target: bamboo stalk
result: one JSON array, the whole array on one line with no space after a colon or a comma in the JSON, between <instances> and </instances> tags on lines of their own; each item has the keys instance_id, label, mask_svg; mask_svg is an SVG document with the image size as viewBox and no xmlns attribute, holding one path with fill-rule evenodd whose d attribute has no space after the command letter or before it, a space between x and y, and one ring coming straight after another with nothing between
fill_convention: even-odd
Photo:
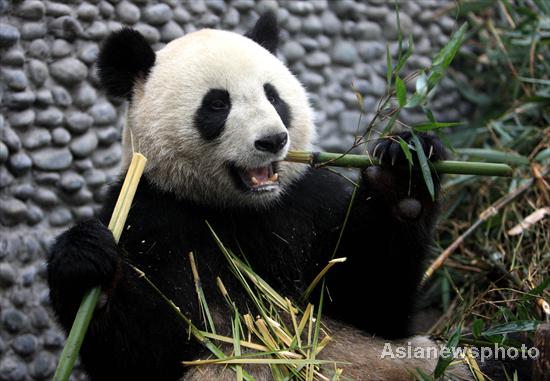
<instances>
[{"instance_id":1,"label":"bamboo stalk","mask_svg":"<svg viewBox=\"0 0 550 381\"><path fill-rule=\"evenodd\" d=\"M68 336L57 368L53 378L54 381L65 381L69 378L92 317L101 292L100 287L95 287L87 292L84 296ZM112 232L116 242L118 242L122 233L136 190L147 160L144 156L138 153L134 153L113 212L108 228Z\"/></svg>"},{"instance_id":2,"label":"bamboo stalk","mask_svg":"<svg viewBox=\"0 0 550 381\"><path fill-rule=\"evenodd\" d=\"M339 153L319 152L289 151L284 161L287 161L308 164L314 166L328 166L364 168L373 165L379 165L379 161L370 155L344 154ZM498 163L455 161L446 160L431 163L434 170L440 173L455 174L463 174L489 176L511 176L513 172L512 168L506 164Z\"/></svg>"}]
</instances>

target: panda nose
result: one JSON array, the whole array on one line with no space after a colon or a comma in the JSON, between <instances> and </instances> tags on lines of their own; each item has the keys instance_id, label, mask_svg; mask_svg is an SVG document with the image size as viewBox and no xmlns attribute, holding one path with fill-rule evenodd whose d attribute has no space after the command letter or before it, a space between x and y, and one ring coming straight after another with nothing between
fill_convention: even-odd
<instances>
[{"instance_id":1,"label":"panda nose","mask_svg":"<svg viewBox=\"0 0 550 381\"><path fill-rule=\"evenodd\" d=\"M285 132L276 134L266 136L260 139L255 141L255 146L258 150L267 152L276 153L283 149L287 142L288 138L288 134Z\"/></svg>"}]
</instances>

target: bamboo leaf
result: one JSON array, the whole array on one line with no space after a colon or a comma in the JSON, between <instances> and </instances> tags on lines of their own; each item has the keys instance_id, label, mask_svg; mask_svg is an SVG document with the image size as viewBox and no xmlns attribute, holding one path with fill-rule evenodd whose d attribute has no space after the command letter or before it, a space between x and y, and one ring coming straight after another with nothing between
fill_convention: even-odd
<instances>
[{"instance_id":1,"label":"bamboo leaf","mask_svg":"<svg viewBox=\"0 0 550 381\"><path fill-rule=\"evenodd\" d=\"M424 152L422 144L419 139L417 135L412 135L412 141L415 147L423 176L426 186L433 200L435 200L435 189L431 173L430 166Z\"/></svg>"},{"instance_id":2,"label":"bamboo leaf","mask_svg":"<svg viewBox=\"0 0 550 381\"><path fill-rule=\"evenodd\" d=\"M406 141L400 137L399 138L399 143L402 150L406 157L409 164L409 168L413 168L412 167L414 164L412 154L408 145Z\"/></svg>"},{"instance_id":3,"label":"bamboo leaf","mask_svg":"<svg viewBox=\"0 0 550 381\"><path fill-rule=\"evenodd\" d=\"M463 125L465 123L463 122L427 122L429 123L424 123L416 125L413 126L413 129L418 132L426 132L431 131L437 129L445 128L455 126Z\"/></svg>"},{"instance_id":4,"label":"bamboo leaf","mask_svg":"<svg viewBox=\"0 0 550 381\"><path fill-rule=\"evenodd\" d=\"M505 334L518 332L535 331L540 322L536 321L528 320L526 321L516 321L509 323L497 325L490 328L481 333L481 335L486 336L502 335Z\"/></svg>"},{"instance_id":5,"label":"bamboo leaf","mask_svg":"<svg viewBox=\"0 0 550 381\"><path fill-rule=\"evenodd\" d=\"M433 89L443 77L446 70L454 58L460 47L464 39L468 24L464 23L452 36L448 43L446 44L434 58L432 62L432 67L430 75L428 77L428 84L430 89Z\"/></svg>"},{"instance_id":6,"label":"bamboo leaf","mask_svg":"<svg viewBox=\"0 0 550 381\"><path fill-rule=\"evenodd\" d=\"M427 94L428 90L428 79L425 72L421 71L416 81L415 85L416 93L417 93L421 96L425 96Z\"/></svg>"},{"instance_id":7,"label":"bamboo leaf","mask_svg":"<svg viewBox=\"0 0 550 381\"><path fill-rule=\"evenodd\" d=\"M392 70L393 72L392 63L392 59L389 47L389 45L386 45L386 63L387 67L386 69L387 83L387 87L388 91L391 87L392 81Z\"/></svg>"},{"instance_id":8,"label":"bamboo leaf","mask_svg":"<svg viewBox=\"0 0 550 381\"><path fill-rule=\"evenodd\" d=\"M444 347L444 353L449 356L440 356L434 372L434 376L436 379L443 375L444 372L449 365L453 360L452 352L454 348L458 345L461 334L461 326L459 325L455 330Z\"/></svg>"},{"instance_id":9,"label":"bamboo leaf","mask_svg":"<svg viewBox=\"0 0 550 381\"><path fill-rule=\"evenodd\" d=\"M398 102L401 107L403 107L406 103L407 99L406 98L406 89L404 81L396 74L396 90Z\"/></svg>"},{"instance_id":10,"label":"bamboo leaf","mask_svg":"<svg viewBox=\"0 0 550 381\"><path fill-rule=\"evenodd\" d=\"M476 338L480 337L484 329L484 324L483 320L478 318L477 320L476 318L472 324L472 333L475 338Z\"/></svg>"}]
</instances>

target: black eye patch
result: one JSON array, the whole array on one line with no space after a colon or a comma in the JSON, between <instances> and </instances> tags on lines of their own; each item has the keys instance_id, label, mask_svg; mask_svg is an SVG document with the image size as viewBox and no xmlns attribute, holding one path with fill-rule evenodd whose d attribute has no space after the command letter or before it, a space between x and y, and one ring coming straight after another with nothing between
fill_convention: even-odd
<instances>
[{"instance_id":1,"label":"black eye patch","mask_svg":"<svg viewBox=\"0 0 550 381\"><path fill-rule=\"evenodd\" d=\"M209 140L214 139L220 135L224 127L231 108L230 96L228 91L221 89L210 89L203 98L200 107L195 114L194 119L194 125L204 139Z\"/></svg>"},{"instance_id":2,"label":"black eye patch","mask_svg":"<svg viewBox=\"0 0 550 381\"><path fill-rule=\"evenodd\" d=\"M266 83L263 87L264 87L264 92L268 101L272 104L282 121L286 128L288 129L290 125L291 117L290 109L287 103L280 97L278 92L274 86L270 83Z\"/></svg>"}]
</instances>

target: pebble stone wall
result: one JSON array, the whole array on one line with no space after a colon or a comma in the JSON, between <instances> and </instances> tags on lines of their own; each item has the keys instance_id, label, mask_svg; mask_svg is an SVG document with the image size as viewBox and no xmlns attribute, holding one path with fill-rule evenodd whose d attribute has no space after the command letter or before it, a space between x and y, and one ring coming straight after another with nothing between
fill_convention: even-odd
<instances>
[{"instance_id":1,"label":"pebble stone wall","mask_svg":"<svg viewBox=\"0 0 550 381\"><path fill-rule=\"evenodd\" d=\"M156 50L174 38L204 27L222 28L241 32L249 28L261 13L269 9L276 10L283 30L280 54L310 92L320 130L319 145L328 150L343 149L351 144L359 117L359 107L350 82L363 94L368 120L385 88L385 44L395 53L397 30L393 1L375 0L361 1L339 0L286 1L220 0L157 1L129 0L15 1L0 0L1 107L0 130L0 381L43 380L51 378L65 338L56 326L49 307L47 287L45 283L45 250L54 235L78 220L92 217L102 198L104 186L116 175L121 153L120 142L123 104L107 98L99 87L94 65L101 41L111 32L126 24L139 30ZM431 52L446 42L456 25L453 19L439 13L451 0L402 1L400 19L404 34L412 33L416 46L407 68L411 70L428 66ZM444 94L433 103L441 118L455 120L467 110L450 83L443 82ZM414 121L418 116L405 113L405 120ZM76 371L73 380L86 378Z\"/></svg>"}]
</instances>

